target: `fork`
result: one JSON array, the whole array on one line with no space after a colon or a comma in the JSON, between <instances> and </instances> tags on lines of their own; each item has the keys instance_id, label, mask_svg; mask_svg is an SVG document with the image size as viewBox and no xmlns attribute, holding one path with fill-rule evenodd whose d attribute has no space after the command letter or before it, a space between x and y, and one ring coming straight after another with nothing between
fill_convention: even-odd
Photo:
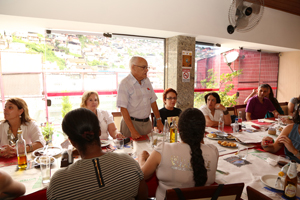
<instances>
[{"instance_id":1,"label":"fork","mask_svg":"<svg viewBox=\"0 0 300 200\"><path fill-rule=\"evenodd\" d=\"M229 172L227 172L217 169L216 171L220 173L225 175L229 175Z\"/></svg>"}]
</instances>

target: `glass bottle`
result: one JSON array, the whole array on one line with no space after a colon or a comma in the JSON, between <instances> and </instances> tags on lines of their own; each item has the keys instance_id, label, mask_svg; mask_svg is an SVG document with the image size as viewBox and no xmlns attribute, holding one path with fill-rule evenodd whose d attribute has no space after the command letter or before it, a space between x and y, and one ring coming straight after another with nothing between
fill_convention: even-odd
<instances>
[{"instance_id":1,"label":"glass bottle","mask_svg":"<svg viewBox=\"0 0 300 200\"><path fill-rule=\"evenodd\" d=\"M169 124L167 119L165 119L163 131L164 137L164 141L169 142L168 139L169 141L170 135L169 137L170 129Z\"/></svg>"},{"instance_id":2,"label":"glass bottle","mask_svg":"<svg viewBox=\"0 0 300 200\"><path fill-rule=\"evenodd\" d=\"M293 161L295 160L291 161L289 168L286 175L284 187L284 197L288 199L296 199L297 185L297 165L295 161Z\"/></svg>"},{"instance_id":3,"label":"glass bottle","mask_svg":"<svg viewBox=\"0 0 300 200\"><path fill-rule=\"evenodd\" d=\"M218 130L222 133L224 132L224 125L223 114L221 114L220 117L218 126Z\"/></svg>"},{"instance_id":4,"label":"glass bottle","mask_svg":"<svg viewBox=\"0 0 300 200\"><path fill-rule=\"evenodd\" d=\"M240 131L242 130L242 123L243 119L242 118L242 111L239 111L238 116L239 132Z\"/></svg>"},{"instance_id":5,"label":"glass bottle","mask_svg":"<svg viewBox=\"0 0 300 200\"><path fill-rule=\"evenodd\" d=\"M172 123L170 127L170 143L174 143L177 142L177 127L176 120L174 119L172 119Z\"/></svg>"},{"instance_id":6,"label":"glass bottle","mask_svg":"<svg viewBox=\"0 0 300 200\"><path fill-rule=\"evenodd\" d=\"M239 131L239 129L238 118L235 118L235 122L233 126L233 131L234 133L238 133Z\"/></svg>"},{"instance_id":7,"label":"glass bottle","mask_svg":"<svg viewBox=\"0 0 300 200\"><path fill-rule=\"evenodd\" d=\"M27 167L27 160L26 143L24 139L23 140L22 130L19 128L17 133L18 139L16 143L17 154L18 160L18 168L22 169L26 169Z\"/></svg>"}]
</instances>

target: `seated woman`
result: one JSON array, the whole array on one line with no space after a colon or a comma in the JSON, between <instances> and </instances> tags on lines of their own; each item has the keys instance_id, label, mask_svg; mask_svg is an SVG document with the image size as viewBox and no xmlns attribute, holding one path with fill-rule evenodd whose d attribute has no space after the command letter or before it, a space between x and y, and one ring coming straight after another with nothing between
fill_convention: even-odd
<instances>
[{"instance_id":1,"label":"seated woman","mask_svg":"<svg viewBox=\"0 0 300 200\"><path fill-rule=\"evenodd\" d=\"M64 133L66 133L71 143L78 151L82 159L70 165L66 168L58 170L52 177L47 192L47 199L135 199L147 199L148 194L147 186L145 182L143 173L140 168L137 162L128 155L124 154L119 154L111 152L103 153L100 143L99 136L101 133L98 118L92 111L84 108L78 108L67 113L62 122L62 129Z\"/></svg>"},{"instance_id":2,"label":"seated woman","mask_svg":"<svg viewBox=\"0 0 300 200\"><path fill-rule=\"evenodd\" d=\"M4 110L4 115L5 121L2 121L0 125L0 157L4 157L8 158L11 157L16 156L16 147L14 146L17 139L17 132L19 128L21 129L23 134L23 138L26 142L26 152L30 152L42 147L45 145L45 141L41 132L37 124L30 118L27 104L23 99L17 98L12 98L7 100ZM8 132L11 132L10 136L8 140Z\"/></svg>"},{"instance_id":3,"label":"seated woman","mask_svg":"<svg viewBox=\"0 0 300 200\"><path fill-rule=\"evenodd\" d=\"M265 97L269 99L272 103L279 114L284 115L284 113L279 103L275 97L274 98L274 94L272 88L269 84L264 84L267 85L268 89L268 91ZM249 99L257 94L257 89L253 89L252 93L245 99L244 103L247 104L247 103ZM269 118L274 117L274 114L273 113L268 111L265 116L265 118Z\"/></svg>"},{"instance_id":4,"label":"seated woman","mask_svg":"<svg viewBox=\"0 0 300 200\"><path fill-rule=\"evenodd\" d=\"M206 105L201 106L200 109L204 115L205 117L206 122L206 126L210 127L213 126L218 126L219 121L220 119L220 117L223 113L224 123L226 125L230 125L231 123L231 118L226 108L221 103L221 101L219 96L216 92L212 92L205 95L205 101Z\"/></svg>"},{"instance_id":5,"label":"seated woman","mask_svg":"<svg viewBox=\"0 0 300 200\"><path fill-rule=\"evenodd\" d=\"M80 105L80 107L86 108L92 111L98 118L100 127L101 127L101 134L102 132L100 139L104 139L107 140L109 135L113 138L125 138L117 129L114 123L112 114L109 112L104 110L100 110L98 107L100 103L99 102L99 97L97 92L95 91L85 91L82 97L82 101Z\"/></svg>"},{"instance_id":6,"label":"seated woman","mask_svg":"<svg viewBox=\"0 0 300 200\"><path fill-rule=\"evenodd\" d=\"M261 144L264 150L265 150L272 153L276 153L278 151L284 146L284 150L286 155L292 160L296 160L299 164L300 162L300 133L300 125L299 127L300 121L300 107L298 106L297 110L294 114L293 118L294 124L291 124L284 128L281 133L277 138L274 144L267 144L264 142L268 141L272 141L273 139L272 138L268 136L263 138Z\"/></svg>"},{"instance_id":7,"label":"seated woman","mask_svg":"<svg viewBox=\"0 0 300 200\"><path fill-rule=\"evenodd\" d=\"M163 200L167 189L209 185L215 182L215 178L219 154L217 148L211 144L201 144L205 131L205 117L199 109L193 108L187 108L180 116L178 125L178 129L182 142L180 143L164 143L164 146L160 145L149 155L145 150L139 157L139 163L144 173L145 179L149 179L155 171L158 179L159 183L156 193L156 200Z\"/></svg>"},{"instance_id":8,"label":"seated woman","mask_svg":"<svg viewBox=\"0 0 300 200\"><path fill-rule=\"evenodd\" d=\"M297 106L300 102L300 94L299 97L294 97L289 101L288 106L288 114L289 116L293 116L294 111L298 110L297 109Z\"/></svg>"},{"instance_id":9,"label":"seated woman","mask_svg":"<svg viewBox=\"0 0 300 200\"><path fill-rule=\"evenodd\" d=\"M13 199L24 194L26 190L24 184L13 180L5 171L1 170L0 171L0 199Z\"/></svg>"},{"instance_id":10,"label":"seated woman","mask_svg":"<svg viewBox=\"0 0 300 200\"><path fill-rule=\"evenodd\" d=\"M165 90L163 94L163 101L165 106L159 110L162 123L164 124L166 119L167 119L170 117L178 117L182 111L181 110L181 109L175 107L175 105L177 101L177 93L174 89L170 88L169 88ZM154 127L156 127L156 120L154 120ZM171 121L170 119L169 123Z\"/></svg>"}]
</instances>

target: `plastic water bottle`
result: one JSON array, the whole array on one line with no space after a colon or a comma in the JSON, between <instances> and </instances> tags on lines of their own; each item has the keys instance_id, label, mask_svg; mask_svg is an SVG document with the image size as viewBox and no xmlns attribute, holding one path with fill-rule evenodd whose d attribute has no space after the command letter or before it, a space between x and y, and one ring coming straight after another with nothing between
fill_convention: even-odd
<instances>
[{"instance_id":1,"label":"plastic water bottle","mask_svg":"<svg viewBox=\"0 0 300 200\"><path fill-rule=\"evenodd\" d=\"M222 133L224 132L224 125L223 114L221 114L220 117L218 126L218 130Z\"/></svg>"},{"instance_id":2,"label":"plastic water bottle","mask_svg":"<svg viewBox=\"0 0 300 200\"><path fill-rule=\"evenodd\" d=\"M238 118L235 118L235 123L233 125L233 131L234 133L238 133L239 131L239 127Z\"/></svg>"}]
</instances>

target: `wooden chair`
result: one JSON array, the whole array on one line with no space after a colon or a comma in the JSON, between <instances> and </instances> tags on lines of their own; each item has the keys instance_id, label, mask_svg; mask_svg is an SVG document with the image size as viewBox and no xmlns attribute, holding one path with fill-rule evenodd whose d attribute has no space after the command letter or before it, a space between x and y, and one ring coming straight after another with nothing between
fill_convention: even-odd
<instances>
[{"instance_id":1,"label":"wooden chair","mask_svg":"<svg viewBox=\"0 0 300 200\"><path fill-rule=\"evenodd\" d=\"M213 186L206 186L187 188L181 188L180 191L181 191L184 198L179 198L175 190L174 189L170 189L166 191L166 199L169 200L193 199L211 198L212 198L220 185L215 185ZM225 200L240 200L241 195L244 187L244 183L237 183L233 184L229 184L223 185L223 187L218 196Z\"/></svg>"},{"instance_id":2,"label":"wooden chair","mask_svg":"<svg viewBox=\"0 0 300 200\"><path fill-rule=\"evenodd\" d=\"M243 121L246 120L246 111L245 113L246 105L248 104L244 104L242 105L236 105L235 108L235 112L238 117L239 110L240 111L242 111L242 117Z\"/></svg>"},{"instance_id":3,"label":"wooden chair","mask_svg":"<svg viewBox=\"0 0 300 200\"><path fill-rule=\"evenodd\" d=\"M114 120L116 126L119 131L120 129L120 125L122 117L122 116L121 112L112 112L112 113Z\"/></svg>"},{"instance_id":4,"label":"wooden chair","mask_svg":"<svg viewBox=\"0 0 300 200\"><path fill-rule=\"evenodd\" d=\"M288 102L283 102L279 103L279 104L282 109L284 113L284 115L288 115Z\"/></svg>"},{"instance_id":5,"label":"wooden chair","mask_svg":"<svg viewBox=\"0 0 300 200\"><path fill-rule=\"evenodd\" d=\"M237 116L236 112L235 111L235 107L227 107L227 109L230 115L236 115Z\"/></svg>"},{"instance_id":6,"label":"wooden chair","mask_svg":"<svg viewBox=\"0 0 300 200\"><path fill-rule=\"evenodd\" d=\"M253 188L249 186L246 187L247 192L248 200L272 200L272 199L256 190Z\"/></svg>"}]
</instances>

